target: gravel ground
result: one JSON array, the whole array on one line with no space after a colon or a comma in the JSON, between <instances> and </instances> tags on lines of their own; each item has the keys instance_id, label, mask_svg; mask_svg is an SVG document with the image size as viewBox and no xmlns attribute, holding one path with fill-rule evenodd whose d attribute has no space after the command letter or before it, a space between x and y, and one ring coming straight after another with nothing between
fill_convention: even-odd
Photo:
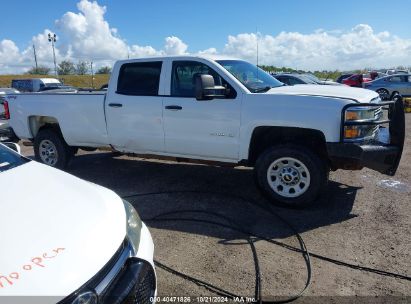
<instances>
[{"instance_id":1,"label":"gravel ground","mask_svg":"<svg viewBox=\"0 0 411 304\"><path fill-rule=\"evenodd\" d=\"M164 212L180 211L174 216L227 223L223 218L197 213L184 213L183 210L198 210L212 212L226 216L242 228L264 237L298 248L299 244L292 231L275 216L267 211L268 206L291 223L303 238L310 252L354 264L411 276L411 138L411 114L406 114L407 136L404 153L396 176L389 177L370 170L331 172L329 186L323 197L313 206L304 210L288 210L271 206L260 194L254 184L252 170L245 168L228 168L144 159L103 152L81 152L72 162L68 170L72 174L112 189L122 196L138 193L189 190L209 193L171 193L129 198L144 220ZM189 221L146 221L155 242L155 259L172 268L234 294L254 297L256 276L252 251L246 236L239 232L215 225ZM404 280L349 268L312 257L312 283L303 297L295 303L357 303L361 299L363 303L411 303L411 281ZM278 245L253 237L253 241L257 251L261 272L263 300L272 300L277 297L294 295L304 287L307 276L306 264L301 254ZM206 288L157 268L159 296L191 296L191 302L197 301L196 296L218 296ZM24 155L33 155L31 147L23 147ZM232 196L246 197L250 202Z\"/></svg>"}]
</instances>

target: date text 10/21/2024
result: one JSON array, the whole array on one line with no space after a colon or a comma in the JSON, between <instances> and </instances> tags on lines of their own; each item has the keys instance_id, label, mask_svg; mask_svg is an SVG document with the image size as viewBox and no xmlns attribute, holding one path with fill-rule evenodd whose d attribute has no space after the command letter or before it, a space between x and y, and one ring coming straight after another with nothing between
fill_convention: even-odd
<instances>
[{"instance_id":1,"label":"date text 10/21/2024","mask_svg":"<svg viewBox=\"0 0 411 304\"><path fill-rule=\"evenodd\" d=\"M159 296L150 298L150 302L163 303L224 303L228 302L243 303L254 303L256 302L255 298L251 297L236 297L232 298L220 296L197 296L193 297L187 296Z\"/></svg>"}]
</instances>

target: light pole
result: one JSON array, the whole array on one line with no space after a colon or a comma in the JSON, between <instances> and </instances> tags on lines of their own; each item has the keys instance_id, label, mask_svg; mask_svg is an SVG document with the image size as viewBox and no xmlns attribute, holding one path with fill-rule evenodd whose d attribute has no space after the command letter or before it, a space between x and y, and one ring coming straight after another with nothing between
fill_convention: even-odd
<instances>
[{"instance_id":1,"label":"light pole","mask_svg":"<svg viewBox=\"0 0 411 304\"><path fill-rule=\"evenodd\" d=\"M55 46L56 38L56 34L53 34L53 36L50 32L48 35L48 41L51 42L53 51L54 65L55 69L55 73L56 77L58 75L57 70L56 60L55 53Z\"/></svg>"}]
</instances>

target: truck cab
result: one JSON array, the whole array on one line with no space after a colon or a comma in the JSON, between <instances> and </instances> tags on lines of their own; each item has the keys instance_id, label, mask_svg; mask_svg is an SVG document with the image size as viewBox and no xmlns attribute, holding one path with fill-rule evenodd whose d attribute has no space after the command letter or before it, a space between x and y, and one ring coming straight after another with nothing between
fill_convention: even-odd
<instances>
[{"instance_id":1,"label":"truck cab","mask_svg":"<svg viewBox=\"0 0 411 304\"><path fill-rule=\"evenodd\" d=\"M266 195L273 201L289 207L303 206L314 201L326 186L329 170L344 169L358 170L365 166L389 175L394 175L401 157L404 139L404 115L401 102L382 102L378 94L373 91L343 86L323 86L319 85L285 86L268 74L254 65L242 60L222 58L208 58L196 56L171 56L117 61L112 72L107 93L86 94L78 93L34 95L18 95L5 97L10 109L11 124L18 137L33 140L36 159L55 167L64 168L79 147L93 148L108 147L120 152L191 159L254 167L257 183ZM27 102L33 99L37 102Z\"/></svg>"}]
</instances>

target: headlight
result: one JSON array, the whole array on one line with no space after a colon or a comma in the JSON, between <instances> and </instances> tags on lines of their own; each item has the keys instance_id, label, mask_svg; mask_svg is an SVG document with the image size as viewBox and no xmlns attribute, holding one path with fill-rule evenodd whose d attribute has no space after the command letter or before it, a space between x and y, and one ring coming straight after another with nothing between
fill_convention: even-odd
<instances>
[{"instance_id":1,"label":"headlight","mask_svg":"<svg viewBox=\"0 0 411 304\"><path fill-rule=\"evenodd\" d=\"M364 108L358 107L356 108L351 108L346 110L345 115L345 120L348 121L355 121L370 120L374 120L375 118L375 112L376 108L370 108L368 107Z\"/></svg>"},{"instance_id":2,"label":"headlight","mask_svg":"<svg viewBox=\"0 0 411 304\"><path fill-rule=\"evenodd\" d=\"M98 302L98 297L94 292L90 291L86 291L77 296L71 304L97 304Z\"/></svg>"},{"instance_id":3,"label":"headlight","mask_svg":"<svg viewBox=\"0 0 411 304\"><path fill-rule=\"evenodd\" d=\"M379 107L353 107L345 110L345 122L347 123L344 127L344 140L354 141L361 140L365 138L370 138L375 135L378 128L378 126L372 124L372 122L381 119L382 112ZM356 124L357 121L360 124ZM368 121L371 124L367 124Z\"/></svg>"},{"instance_id":4,"label":"headlight","mask_svg":"<svg viewBox=\"0 0 411 304\"><path fill-rule=\"evenodd\" d=\"M141 230L142 226L142 222L137 212L133 206L128 202L128 201L124 200L123 201L125 207L127 219L126 228L127 226L127 236L133 248L134 252L137 252L140 241Z\"/></svg>"}]
</instances>

